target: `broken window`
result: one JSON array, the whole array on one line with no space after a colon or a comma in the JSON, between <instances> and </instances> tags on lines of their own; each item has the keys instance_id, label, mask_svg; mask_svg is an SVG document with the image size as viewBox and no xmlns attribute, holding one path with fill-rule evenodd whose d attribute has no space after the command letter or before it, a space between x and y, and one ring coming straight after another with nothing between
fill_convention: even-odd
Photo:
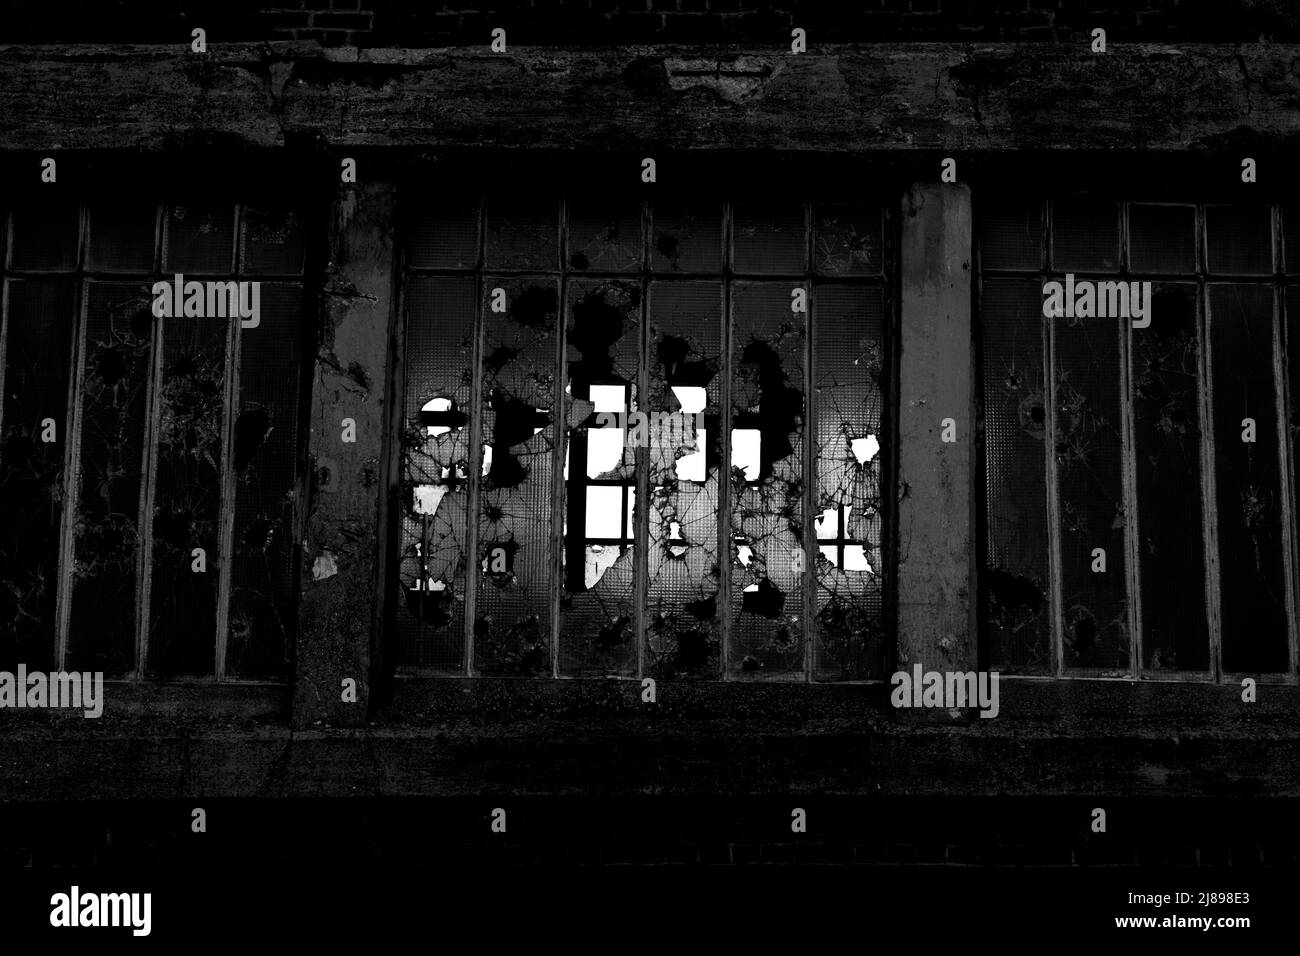
<instances>
[{"instance_id":1,"label":"broken window","mask_svg":"<svg viewBox=\"0 0 1300 956\"><path fill-rule=\"evenodd\" d=\"M5 619L5 661L103 671L110 676L213 676L222 679L283 680L295 622L297 506L303 240L300 216L290 210L226 204L159 204L116 199L11 210L11 247L6 251L4 332L0 341L5 393L0 449L6 533L0 544L0 613ZM245 330L236 317L154 315L153 283L180 273L262 283L259 327Z\"/></svg>"},{"instance_id":2,"label":"broken window","mask_svg":"<svg viewBox=\"0 0 1300 956\"><path fill-rule=\"evenodd\" d=\"M642 297L639 283L612 279L604 281L576 280L569 283L565 333L566 441L563 588L560 603L560 671L574 676L608 674L635 675L638 658L634 575L640 557L635 545L638 458L651 439L648 418L641 413L636 389L640 364ZM606 245L617 244L616 234L610 234Z\"/></svg>"},{"instance_id":3,"label":"broken window","mask_svg":"<svg viewBox=\"0 0 1300 956\"><path fill-rule=\"evenodd\" d=\"M470 472L479 476L477 560L480 568L473 626L474 668L481 673L533 676L553 672L552 583L559 571L553 505L556 500L557 358L559 299L555 278L509 278L497 276L484 279L480 398L475 406L480 410L481 441L476 445L480 464ZM496 288L503 290L505 312L492 311Z\"/></svg>"},{"instance_id":4,"label":"broken window","mask_svg":"<svg viewBox=\"0 0 1300 956\"><path fill-rule=\"evenodd\" d=\"M656 677L713 677L719 673L721 644L719 542L719 480L721 461L721 399L724 328L724 287L720 281L653 282L650 287L648 342L649 405L667 413L671 427L661 429L649 449L650 502L647 557L646 672Z\"/></svg>"},{"instance_id":5,"label":"broken window","mask_svg":"<svg viewBox=\"0 0 1300 956\"><path fill-rule=\"evenodd\" d=\"M470 434L466 498L481 516L465 545L483 569L469 580L465 606L474 608L474 622L447 621L475 651L471 659L433 652L429 632L413 643L398 629L401 664L447 672L621 676L857 679L882 676L883 464L886 362L882 210L877 206L737 203L675 198L651 204L577 197L559 203L503 198L470 208L428 207L417 214L408 233L408 289L437 276L478 284L480 308L455 317L458 341L479 340L476 357L435 357L430 344L413 343L408 309L406 407L438 416L465 407ZM452 384L411 375L410 368L426 365L451 378L464 368L470 396L451 395ZM405 539L399 578L407 591L425 574L411 556L414 530ZM827 555L809 518L814 507L834 510ZM441 539L450 548L463 547L450 529ZM401 520L412 524L417 501L412 498ZM445 508L451 491L439 491L437 508Z\"/></svg>"},{"instance_id":6,"label":"broken window","mask_svg":"<svg viewBox=\"0 0 1300 956\"><path fill-rule=\"evenodd\" d=\"M819 677L859 678L883 673L886 663L882 613L883 591L883 397L886 392L884 290L881 286L819 284L813 303L815 372L814 415L816 421L814 527L817 546L815 570L814 668ZM871 246L878 249L878 233ZM868 224L857 224L864 234Z\"/></svg>"},{"instance_id":7,"label":"broken window","mask_svg":"<svg viewBox=\"0 0 1300 956\"><path fill-rule=\"evenodd\" d=\"M1092 197L1002 210L983 221L980 237L984 495L981 592L991 665L1005 671L1079 676L1201 678L1287 672L1293 667L1289 647L1295 613L1292 558L1296 502L1283 500L1292 437L1281 416L1287 394L1282 289L1276 275L1284 269L1275 240L1280 213L1268 206L1113 202ZM1067 282L1150 282L1146 327L1140 315L1100 317L1044 316L1045 281Z\"/></svg>"}]
</instances>

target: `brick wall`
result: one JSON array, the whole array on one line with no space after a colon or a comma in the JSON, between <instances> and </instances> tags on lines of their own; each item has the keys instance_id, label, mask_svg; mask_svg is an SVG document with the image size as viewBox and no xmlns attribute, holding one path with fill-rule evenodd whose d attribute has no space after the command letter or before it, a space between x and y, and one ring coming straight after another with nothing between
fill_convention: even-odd
<instances>
[{"instance_id":1,"label":"brick wall","mask_svg":"<svg viewBox=\"0 0 1300 956\"><path fill-rule=\"evenodd\" d=\"M597 46L658 43L784 45L792 25L808 29L810 43L1071 41L1085 38L1093 27L1103 26L1112 42L1252 42L1262 38L1280 41L1300 38L1300 4L1286 0L1000 0L666 0L276 0L59 0L35 6L18 0L0 2L0 42L171 43L186 41L193 26L203 26L212 42L267 39L308 39L331 45L420 47L486 44L491 28L505 27L510 42L521 45Z\"/></svg>"}]
</instances>

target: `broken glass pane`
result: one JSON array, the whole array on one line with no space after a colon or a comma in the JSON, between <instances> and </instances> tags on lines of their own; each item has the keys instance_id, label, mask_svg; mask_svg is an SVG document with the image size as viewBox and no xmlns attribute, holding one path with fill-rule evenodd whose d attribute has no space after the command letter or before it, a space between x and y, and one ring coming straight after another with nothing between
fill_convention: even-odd
<instances>
[{"instance_id":1,"label":"broken glass pane","mask_svg":"<svg viewBox=\"0 0 1300 956\"><path fill-rule=\"evenodd\" d=\"M1045 449L1047 414L1044 368L1041 283L1036 280L992 279L983 282L981 306L984 438L987 522L987 549L982 583L989 629L990 665L1009 673L1048 673L1051 667Z\"/></svg>"},{"instance_id":2,"label":"broken glass pane","mask_svg":"<svg viewBox=\"0 0 1300 956\"><path fill-rule=\"evenodd\" d=\"M1129 209L1130 267L1134 272L1167 273L1193 273L1196 267L1195 250L1195 207L1188 205L1158 205L1130 204Z\"/></svg>"},{"instance_id":3,"label":"broken glass pane","mask_svg":"<svg viewBox=\"0 0 1300 956\"><path fill-rule=\"evenodd\" d=\"M499 201L490 198L486 207L485 261L488 268L518 270L556 270L559 264L558 202L547 198L509 199L504 197Z\"/></svg>"},{"instance_id":4,"label":"broken glass pane","mask_svg":"<svg viewBox=\"0 0 1300 956\"><path fill-rule=\"evenodd\" d=\"M218 580L221 561L220 515L227 339L232 323L228 318L182 318L163 319L163 349L158 418L155 427L157 457L152 526L153 552L149 638L149 671L159 676L212 674L214 670Z\"/></svg>"},{"instance_id":5,"label":"broken glass pane","mask_svg":"<svg viewBox=\"0 0 1300 956\"><path fill-rule=\"evenodd\" d=\"M690 203L672 202L656 202L653 208L651 259L652 268L654 272L717 273L722 270L722 205L717 202Z\"/></svg>"},{"instance_id":6,"label":"broken glass pane","mask_svg":"<svg viewBox=\"0 0 1300 956\"><path fill-rule=\"evenodd\" d=\"M1128 323L1110 318L1060 318L1053 321L1056 377L1055 402L1057 476L1062 580L1063 656L1064 666L1108 677L1131 673L1126 575L1123 445L1120 400L1121 337Z\"/></svg>"},{"instance_id":7,"label":"broken glass pane","mask_svg":"<svg viewBox=\"0 0 1300 956\"><path fill-rule=\"evenodd\" d=\"M681 427L660 430L650 446L649 461L651 499L647 561L646 672L655 677L716 677L719 672L720 637L718 545L719 441L720 383L723 303L722 286L716 282L654 282L649 293L649 408L671 414Z\"/></svg>"},{"instance_id":8,"label":"broken glass pane","mask_svg":"<svg viewBox=\"0 0 1300 956\"><path fill-rule=\"evenodd\" d=\"M838 285L820 285L815 294L816 443L817 509L823 517L816 530L820 545L826 541L815 560L816 601L815 612L814 675L824 679L862 679L883 676L885 644L881 615L883 570L881 496L883 465L880 449L882 399L886 376L881 289Z\"/></svg>"},{"instance_id":9,"label":"broken glass pane","mask_svg":"<svg viewBox=\"0 0 1300 956\"><path fill-rule=\"evenodd\" d=\"M747 481L743 472L732 469L732 567L730 671L745 676L778 676L802 672L804 656L803 621L803 466L805 370L805 315L793 312L790 283L736 283L733 288L733 310L731 411L732 427L760 430L760 465L757 481ZM750 561L741 561L740 547L750 549Z\"/></svg>"},{"instance_id":10,"label":"broken glass pane","mask_svg":"<svg viewBox=\"0 0 1300 956\"><path fill-rule=\"evenodd\" d=\"M16 271L69 271L77 267L78 259L80 208L79 203L56 199L38 203L25 203L15 206L12 211L11 268Z\"/></svg>"},{"instance_id":11,"label":"broken glass pane","mask_svg":"<svg viewBox=\"0 0 1300 956\"><path fill-rule=\"evenodd\" d=\"M74 522L74 554L68 668L119 675L132 671L135 661L137 563L145 428L151 367L152 297L148 285L93 283L87 286L84 374L82 392L79 489Z\"/></svg>"},{"instance_id":12,"label":"broken glass pane","mask_svg":"<svg viewBox=\"0 0 1300 956\"><path fill-rule=\"evenodd\" d=\"M480 496L478 574L474 631L475 669L486 674L544 675L550 673L551 585L558 564L554 559L552 457L555 446L556 369L558 294L555 280L485 278L482 308L482 432L484 467ZM506 291L507 313L492 312L492 289L500 287Z\"/></svg>"},{"instance_id":13,"label":"broken glass pane","mask_svg":"<svg viewBox=\"0 0 1300 956\"><path fill-rule=\"evenodd\" d=\"M819 274L829 276L846 276L878 274L882 267L882 221L880 208L876 206L818 205L815 210L814 268Z\"/></svg>"},{"instance_id":14,"label":"broken glass pane","mask_svg":"<svg viewBox=\"0 0 1300 956\"><path fill-rule=\"evenodd\" d=\"M575 281L570 284L566 344L566 383L568 390L565 544L562 556L564 591L561 601L560 672L567 675L633 674L637 665L634 577L637 561L633 541L637 449L652 443L652 422L642 415L635 395L639 358L641 295L639 282L610 281Z\"/></svg>"},{"instance_id":15,"label":"broken glass pane","mask_svg":"<svg viewBox=\"0 0 1300 956\"><path fill-rule=\"evenodd\" d=\"M96 201L90 205L89 246L88 265L91 270L111 272L152 273L154 269L158 207L149 203Z\"/></svg>"},{"instance_id":16,"label":"broken glass pane","mask_svg":"<svg viewBox=\"0 0 1300 956\"><path fill-rule=\"evenodd\" d=\"M1043 267L1043 236L1041 204L1015 205L999 202L992 207L981 210L979 239L981 264L982 269L1014 269L1035 271Z\"/></svg>"},{"instance_id":17,"label":"broken glass pane","mask_svg":"<svg viewBox=\"0 0 1300 956\"><path fill-rule=\"evenodd\" d=\"M464 667L467 560L468 481L471 470L470 420L474 333L478 301L473 278L415 278L408 283L406 298L406 402L402 440L402 478L399 496L400 559L399 576L400 596L396 606L397 662L455 672Z\"/></svg>"},{"instance_id":18,"label":"broken glass pane","mask_svg":"<svg viewBox=\"0 0 1300 956\"><path fill-rule=\"evenodd\" d=\"M406 252L406 262L410 267L418 269L472 269L478 266L479 234L479 205L477 201L467 201L462 203L439 205L421 209L421 215L409 228Z\"/></svg>"},{"instance_id":19,"label":"broken glass pane","mask_svg":"<svg viewBox=\"0 0 1300 956\"><path fill-rule=\"evenodd\" d=\"M253 329L240 329L239 398L234 426L232 462L235 478L235 504L231 585L225 665L227 677L274 680L286 678L288 656L295 631L297 585L294 536L297 495L297 452L299 441L299 381L295 371L301 367L300 342L302 291L299 285L266 282L261 288L262 325Z\"/></svg>"},{"instance_id":20,"label":"broken glass pane","mask_svg":"<svg viewBox=\"0 0 1300 956\"><path fill-rule=\"evenodd\" d=\"M5 325L3 430L0 434L0 667L12 672L20 661L30 668L48 669L54 649L54 619L59 560L59 540L67 424L67 398L75 321L75 282L52 280L10 280L6 288L8 308Z\"/></svg>"},{"instance_id":21,"label":"broken glass pane","mask_svg":"<svg viewBox=\"0 0 1300 956\"><path fill-rule=\"evenodd\" d=\"M1229 673L1285 671L1289 665L1281 523L1277 409L1273 373L1273 290L1267 285L1232 284L1208 286L1213 394L1215 473L1219 541L1223 669Z\"/></svg>"},{"instance_id":22,"label":"broken glass pane","mask_svg":"<svg viewBox=\"0 0 1300 956\"><path fill-rule=\"evenodd\" d=\"M613 204L578 201L570 205L568 228L568 267L574 271L617 272L640 271L643 251L640 204L634 200Z\"/></svg>"},{"instance_id":23,"label":"broken glass pane","mask_svg":"<svg viewBox=\"0 0 1300 956\"><path fill-rule=\"evenodd\" d=\"M1134 414L1143 641L1143 667L1150 670L1209 671L1209 642L1204 586L1199 358L1196 285L1189 284L1155 285L1150 328L1132 330Z\"/></svg>"},{"instance_id":24,"label":"broken glass pane","mask_svg":"<svg viewBox=\"0 0 1300 956\"><path fill-rule=\"evenodd\" d=\"M305 248L305 236L301 215L295 211L268 206L244 206L241 212L241 227L243 235L242 258L242 271L248 274L292 275L302 273Z\"/></svg>"},{"instance_id":25,"label":"broken glass pane","mask_svg":"<svg viewBox=\"0 0 1300 956\"><path fill-rule=\"evenodd\" d=\"M1115 271L1118 267L1118 207L1115 202L1093 199L1053 203L1052 207L1053 221L1052 233L1053 249L1052 268L1057 271Z\"/></svg>"},{"instance_id":26,"label":"broken glass pane","mask_svg":"<svg viewBox=\"0 0 1300 956\"><path fill-rule=\"evenodd\" d=\"M805 211L801 204L738 204L735 209L733 227L733 271L742 274L801 274L806 270L807 246Z\"/></svg>"},{"instance_id":27,"label":"broken glass pane","mask_svg":"<svg viewBox=\"0 0 1300 956\"><path fill-rule=\"evenodd\" d=\"M1272 218L1269 207L1262 205L1212 205L1205 208L1207 252L1207 265L1210 273L1216 275L1250 274L1267 275L1274 271L1273 254Z\"/></svg>"},{"instance_id":28,"label":"broken glass pane","mask_svg":"<svg viewBox=\"0 0 1300 956\"><path fill-rule=\"evenodd\" d=\"M165 273L227 274L233 271L234 233L234 208L230 204L212 205L173 205L167 208L165 239Z\"/></svg>"}]
</instances>

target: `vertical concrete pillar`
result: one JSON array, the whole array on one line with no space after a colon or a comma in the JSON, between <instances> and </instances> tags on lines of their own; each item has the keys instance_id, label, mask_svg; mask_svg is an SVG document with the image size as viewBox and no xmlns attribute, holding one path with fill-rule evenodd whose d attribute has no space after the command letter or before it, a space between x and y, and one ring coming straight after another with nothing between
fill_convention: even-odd
<instances>
[{"instance_id":1,"label":"vertical concrete pillar","mask_svg":"<svg viewBox=\"0 0 1300 956\"><path fill-rule=\"evenodd\" d=\"M393 195L391 186L383 184L341 186L334 203L329 240L330 258L320 315L321 330L312 376L309 451L310 486L303 547L303 570L293 704L294 726L303 727L321 721L335 725L360 725L366 718L370 688L371 645L379 625L377 596L381 593L381 463L384 452L384 405L394 282ZM356 703L343 700L344 680L355 680ZM348 419L356 441L344 440Z\"/></svg>"},{"instance_id":2,"label":"vertical concrete pillar","mask_svg":"<svg viewBox=\"0 0 1300 956\"><path fill-rule=\"evenodd\" d=\"M974 670L978 663L975 618L975 498L974 372L971 302L971 210L969 189L963 184L915 184L904 197L901 221L901 338L900 349L899 460L898 669L910 671L917 662L926 670ZM955 441L944 442L945 419L951 419L950 437L955 430Z\"/></svg>"}]
</instances>

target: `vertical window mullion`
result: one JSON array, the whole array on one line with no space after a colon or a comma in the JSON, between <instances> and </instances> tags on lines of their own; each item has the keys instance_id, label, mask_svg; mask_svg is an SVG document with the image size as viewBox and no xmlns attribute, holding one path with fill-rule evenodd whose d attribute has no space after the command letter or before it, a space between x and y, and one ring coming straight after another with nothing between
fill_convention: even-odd
<instances>
[{"instance_id":1,"label":"vertical window mullion","mask_svg":"<svg viewBox=\"0 0 1300 956\"><path fill-rule=\"evenodd\" d=\"M465 612L463 643L464 652L463 672L466 677L474 677L475 627L480 567L479 558L480 549L479 530L482 459L482 419L484 406L482 392L482 352L485 329L484 296L486 291L484 277L486 203L480 198L478 205L475 269L475 310L471 351L471 388L469 406L470 445L467 469L466 531ZM409 316L403 311L404 320L409 323Z\"/></svg>"},{"instance_id":2,"label":"vertical window mullion","mask_svg":"<svg viewBox=\"0 0 1300 956\"><path fill-rule=\"evenodd\" d=\"M1143 648L1143 630L1142 626L1139 510L1137 496L1136 443L1134 415L1133 360L1133 330L1131 320L1123 319L1124 330L1120 338L1120 407L1123 444L1121 463L1122 500L1125 513L1125 556L1130 672L1134 680L1142 676ZM1130 280L1129 202L1120 202L1120 256L1119 267L1121 282Z\"/></svg>"},{"instance_id":3,"label":"vertical window mullion","mask_svg":"<svg viewBox=\"0 0 1300 956\"><path fill-rule=\"evenodd\" d=\"M645 674L649 581L649 516L653 507L649 482L650 450L646 445L636 448L635 488L638 507L635 512L633 577L634 599L634 618L633 631L636 644L636 675L639 679ZM639 398L637 408L643 415L652 416L654 410L650 409L649 386L650 315L649 306L649 201L643 199L640 205L640 321L636 391ZM654 429L648 429L652 441L657 437Z\"/></svg>"},{"instance_id":4,"label":"vertical window mullion","mask_svg":"<svg viewBox=\"0 0 1300 956\"><path fill-rule=\"evenodd\" d=\"M136 661L133 677L137 680L145 679L148 668L148 639L151 613L153 562L153 535L152 531L158 467L158 426L161 416L163 360L165 325L170 320L154 316L151 327L150 371L147 389L145 429L143 439L142 487L139 524L140 546L137 559L137 582ZM155 262L157 274L162 274L169 219L166 214L166 204L160 201L155 238Z\"/></svg>"},{"instance_id":5,"label":"vertical window mullion","mask_svg":"<svg viewBox=\"0 0 1300 956\"><path fill-rule=\"evenodd\" d=\"M1213 403L1213 370L1212 349L1213 319L1209 305L1207 282L1207 249L1204 204L1196 206L1196 259L1198 320L1200 340L1202 388L1200 413L1205 426L1202 430L1202 480L1204 507L1203 523L1206 571L1207 604L1212 680L1216 682L1222 679L1222 622L1220 595L1217 494L1216 490Z\"/></svg>"},{"instance_id":6,"label":"vertical window mullion","mask_svg":"<svg viewBox=\"0 0 1300 956\"><path fill-rule=\"evenodd\" d=\"M150 611L153 550L152 520L156 475L156 425L159 415L163 319L154 316L150 328L150 367L146 388L146 412L142 437L141 490L139 497L137 526L139 534L139 545L136 556L135 590L136 594L136 619L135 662L130 675L134 681L145 677L147 662L147 641ZM166 221L166 203L160 200L156 206L153 265L154 274L162 276Z\"/></svg>"},{"instance_id":7,"label":"vertical window mullion","mask_svg":"<svg viewBox=\"0 0 1300 956\"><path fill-rule=\"evenodd\" d=\"M219 517L217 536L218 558L218 582L216 603L214 647L214 678L218 683L224 680L228 630L230 594L233 570L233 541L236 487L233 465L234 425L238 410L241 337L241 322L238 317L232 317L228 324L226 348L226 374L222 439ZM242 240L243 204L235 204L233 218L234 238L231 267L232 280L238 281Z\"/></svg>"},{"instance_id":8,"label":"vertical window mullion","mask_svg":"<svg viewBox=\"0 0 1300 956\"><path fill-rule=\"evenodd\" d=\"M81 393L83 385L86 325L85 315L87 296L85 270L88 254L88 206L83 202L79 207L78 248L76 258L77 282L73 313L74 328L65 421L58 424L63 429L64 451L64 464L55 614L55 650L53 661L56 668L62 671L66 660L73 587L73 559L77 504L79 495Z\"/></svg>"},{"instance_id":9,"label":"vertical window mullion","mask_svg":"<svg viewBox=\"0 0 1300 956\"><path fill-rule=\"evenodd\" d=\"M1046 371L1044 394L1045 412L1045 443L1047 486L1047 520L1051 618L1051 673L1057 678L1064 677L1064 645L1063 572L1060 552L1061 546L1059 495L1056 450L1056 429L1057 407L1055 362L1055 325L1052 319L1040 317L1043 334L1044 364ZM1047 267L1040 277L1041 282L1056 269L1053 260L1053 205L1047 200L1043 207L1043 261Z\"/></svg>"},{"instance_id":10,"label":"vertical window mullion","mask_svg":"<svg viewBox=\"0 0 1300 956\"><path fill-rule=\"evenodd\" d=\"M549 593L551 626L550 635L551 677L560 677L560 655L561 599L565 586L564 575L575 572L563 565L564 533L567 488L564 473L565 454L570 442L567 425L567 406L565 385L568 378L566 347L569 303L568 298L567 251L569 203L562 197L559 201L558 239L559 243L559 272L555 346L555 404L553 425L555 438L552 444L552 547L551 562L552 570ZM572 462L573 467L579 469L585 486L586 458L584 441L582 460ZM573 530L574 535L585 536L585 518L582 527Z\"/></svg>"},{"instance_id":11,"label":"vertical window mullion","mask_svg":"<svg viewBox=\"0 0 1300 956\"><path fill-rule=\"evenodd\" d=\"M1292 446L1289 423L1289 393L1287 368L1284 313L1285 301L1285 265L1283 257L1282 212L1280 205L1275 204L1270 207L1273 239L1273 271L1272 284L1275 402L1279 448L1280 512L1285 593L1284 597L1287 626L1288 656L1286 673L1291 680L1295 680L1297 659L1300 654L1300 624L1297 620L1296 557L1292 463Z\"/></svg>"},{"instance_id":12,"label":"vertical window mullion","mask_svg":"<svg viewBox=\"0 0 1300 956\"><path fill-rule=\"evenodd\" d=\"M56 669L63 670L66 658L74 581L73 572L77 506L80 492L80 420L85 351L87 284L84 274L87 240L87 206L83 203L80 209L77 291L74 300L74 327L65 420L58 425L63 430L64 464L59 538L55 614L55 647L53 662Z\"/></svg>"},{"instance_id":13,"label":"vertical window mullion","mask_svg":"<svg viewBox=\"0 0 1300 956\"><path fill-rule=\"evenodd\" d=\"M731 432L732 428L731 383L733 373L732 340L733 277L732 272L732 231L733 203L724 200L722 229L723 325L722 329L719 431L719 548L720 665L724 682L731 679L730 654L730 636L732 619L731 596L731 566L733 549L731 511Z\"/></svg>"},{"instance_id":14,"label":"vertical window mullion","mask_svg":"<svg viewBox=\"0 0 1300 956\"><path fill-rule=\"evenodd\" d=\"M815 399L815 365L814 290L813 273L815 257L813 203L805 203L805 337L801 389L804 395L804 419L802 449L804 480L802 530L799 546L803 552L802 571L799 576L802 599L802 621L801 633L804 650L804 681L811 682L814 671L814 643L816 639L816 561L819 554L815 533L814 517L817 513L818 489L816 467L817 411ZM837 556L840 569L844 567L844 539L846 530L842 521L843 505L837 502Z\"/></svg>"}]
</instances>

